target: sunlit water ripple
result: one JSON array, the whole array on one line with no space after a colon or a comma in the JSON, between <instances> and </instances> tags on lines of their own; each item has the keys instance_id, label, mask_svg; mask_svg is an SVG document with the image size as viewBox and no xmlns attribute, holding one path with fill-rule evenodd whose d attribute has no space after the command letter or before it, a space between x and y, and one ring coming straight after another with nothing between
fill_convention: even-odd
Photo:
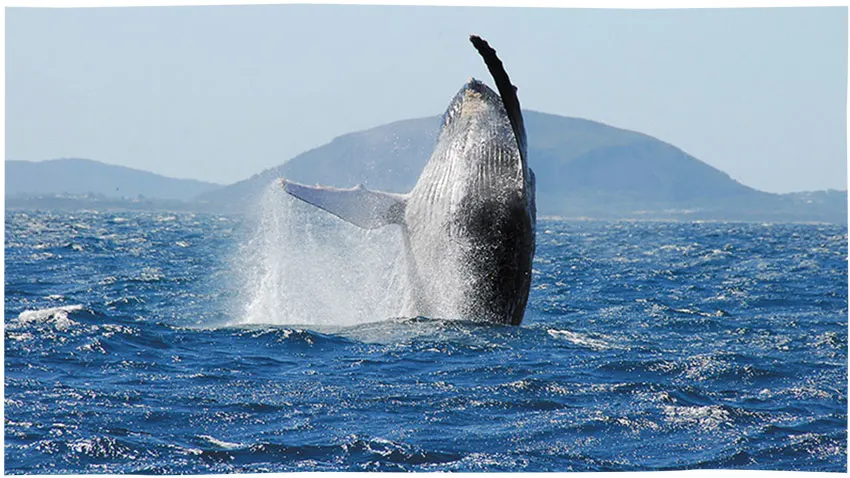
<instances>
[{"instance_id":1,"label":"sunlit water ripple","mask_svg":"<svg viewBox=\"0 0 850 478\"><path fill-rule=\"evenodd\" d=\"M379 265L388 248L370 248L370 240L392 242L391 232L353 232L334 222L298 229L299 214L265 216L266 226L249 219L193 214L6 212L5 258L5 459L6 473L193 473L331 470L577 471L730 468L845 471L847 456L847 230L839 226L718 223L607 222L540 220L531 297L523 326L513 327L382 315L396 300L398 264Z\"/></svg>"}]
</instances>

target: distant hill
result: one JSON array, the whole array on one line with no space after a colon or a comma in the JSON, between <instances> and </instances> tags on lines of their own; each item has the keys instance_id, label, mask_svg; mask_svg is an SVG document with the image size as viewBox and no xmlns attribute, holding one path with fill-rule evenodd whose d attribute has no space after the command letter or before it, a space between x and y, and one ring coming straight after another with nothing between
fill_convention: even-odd
<instances>
[{"instance_id":1,"label":"distant hill","mask_svg":"<svg viewBox=\"0 0 850 478\"><path fill-rule=\"evenodd\" d=\"M741 184L722 172L671 145L650 136L583 119L558 116L525 110L524 117L529 140L529 162L536 175L538 214L573 217L779 221L807 221L847 223L847 193L838 191L781 195L762 192ZM264 171L248 179L197 197L206 204L233 211L248 208L274 179L285 177L302 183L346 187L362 184L371 188L405 193L412 188L431 153L438 133L440 118L435 116L397 122L341 136L327 144L301 154L281 165Z\"/></svg>"},{"instance_id":2,"label":"distant hill","mask_svg":"<svg viewBox=\"0 0 850 478\"><path fill-rule=\"evenodd\" d=\"M225 187L215 192L202 195L197 199L232 210L241 210L253 203L269 184L282 176L307 184L319 184L343 187L353 186L361 183L370 188L396 192L406 192L412 188L434 147L440 122L439 116L397 122L364 131L347 134L336 138L327 144L300 154L284 164L264 171L247 179Z\"/></svg>"},{"instance_id":3,"label":"distant hill","mask_svg":"<svg viewBox=\"0 0 850 478\"><path fill-rule=\"evenodd\" d=\"M5 193L7 197L31 197L49 195L83 195L87 194L100 195L110 198L136 198L140 196L159 199L188 201L201 194L220 188L220 185L193 180L169 178L152 173L120 166L112 165L85 159L57 159L37 162L21 161L5 161Z\"/></svg>"}]
</instances>

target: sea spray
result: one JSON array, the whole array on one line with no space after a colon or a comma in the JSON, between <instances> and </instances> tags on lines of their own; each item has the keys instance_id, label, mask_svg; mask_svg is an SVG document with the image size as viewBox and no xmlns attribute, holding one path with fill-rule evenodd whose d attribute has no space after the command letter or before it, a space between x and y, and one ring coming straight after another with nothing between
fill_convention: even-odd
<instances>
[{"instance_id":1,"label":"sea spray","mask_svg":"<svg viewBox=\"0 0 850 478\"><path fill-rule=\"evenodd\" d=\"M235 262L240 279L240 312L235 321L240 324L272 324L276 325L345 326L383 320L400 315L407 286L401 232L397 225L374 230L364 230L287 195L276 183L269 186L256 205L249 219L253 231L241 247Z\"/></svg>"}]
</instances>

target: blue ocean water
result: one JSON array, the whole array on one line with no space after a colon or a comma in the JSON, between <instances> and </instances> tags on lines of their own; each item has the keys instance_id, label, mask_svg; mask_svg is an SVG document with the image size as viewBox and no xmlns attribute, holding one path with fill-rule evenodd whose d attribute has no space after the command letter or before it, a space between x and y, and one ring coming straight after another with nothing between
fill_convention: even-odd
<instances>
[{"instance_id":1,"label":"blue ocean water","mask_svg":"<svg viewBox=\"0 0 850 478\"><path fill-rule=\"evenodd\" d=\"M265 211L264 220L195 214L7 211L5 218L5 464L7 473L197 473L329 470L575 471L716 468L846 471L847 456L847 228L824 225L539 220L533 286L524 324L516 327L430 319L381 316L397 299L397 270L377 264L398 251L380 244L390 232L337 234L343 226L301 221L303 216Z\"/></svg>"}]
</instances>

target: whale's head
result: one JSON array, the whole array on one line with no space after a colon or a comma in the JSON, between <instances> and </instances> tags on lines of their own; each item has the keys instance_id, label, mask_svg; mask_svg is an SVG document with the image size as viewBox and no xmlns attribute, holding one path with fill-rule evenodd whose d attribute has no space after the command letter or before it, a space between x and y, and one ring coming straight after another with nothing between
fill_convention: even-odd
<instances>
[{"instance_id":1,"label":"whale's head","mask_svg":"<svg viewBox=\"0 0 850 478\"><path fill-rule=\"evenodd\" d=\"M453 128L459 126L465 128L490 123L500 124L506 122L510 123L502 101L499 95L484 83L474 78L470 78L457 93L447 108L443 116L442 129Z\"/></svg>"},{"instance_id":2,"label":"whale's head","mask_svg":"<svg viewBox=\"0 0 850 478\"><path fill-rule=\"evenodd\" d=\"M449 104L443 116L442 127L432 159L446 174L453 174L455 183L462 180L468 183L469 190L484 190L496 191L507 182L520 187L528 175L521 143L517 137L509 115L499 94L481 81L471 77L460 89Z\"/></svg>"}]
</instances>

